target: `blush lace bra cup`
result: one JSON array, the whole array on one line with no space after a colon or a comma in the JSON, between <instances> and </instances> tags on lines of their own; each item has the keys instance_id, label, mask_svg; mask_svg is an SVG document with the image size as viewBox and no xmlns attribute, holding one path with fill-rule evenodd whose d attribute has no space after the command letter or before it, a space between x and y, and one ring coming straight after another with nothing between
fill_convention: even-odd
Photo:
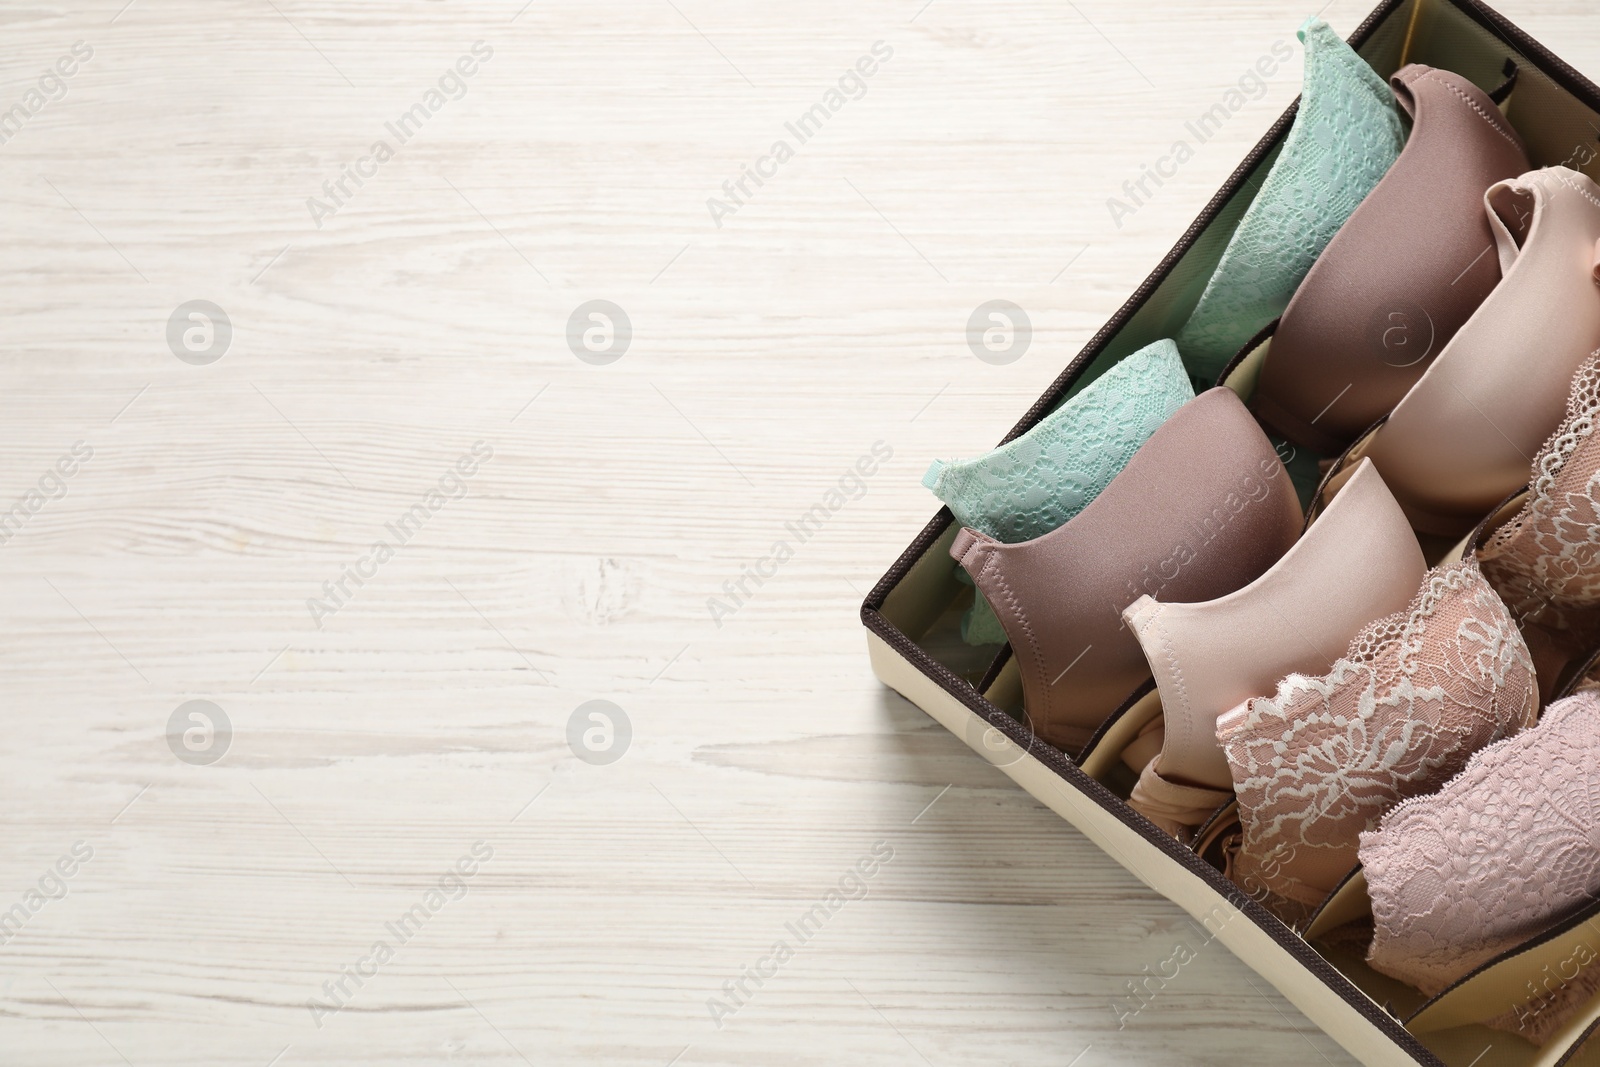
<instances>
[{"instance_id":1,"label":"blush lace bra cup","mask_svg":"<svg viewBox=\"0 0 1600 1067\"><path fill-rule=\"evenodd\" d=\"M1600 188L1584 174L1556 166L1491 186L1484 198L1504 277L1360 451L1372 459L1419 532L1459 537L1528 478L1528 458L1556 428L1575 370L1600 344L1600 288L1595 281L1596 244L1600 239Z\"/></svg>"},{"instance_id":2,"label":"blush lace bra cup","mask_svg":"<svg viewBox=\"0 0 1600 1067\"><path fill-rule=\"evenodd\" d=\"M1034 733L1049 744L1075 752L1150 673L1137 641L1122 623L1121 611L1143 593L1180 600L1209 600L1238 588L1258 577L1294 543L1302 522L1299 503L1281 460L1235 393L1216 387L1189 402L1160 427L1100 495L1068 523L1034 540L1009 545L966 527L958 533L950 549L995 610L1014 651L1023 684L1024 709Z\"/></svg>"},{"instance_id":3,"label":"blush lace bra cup","mask_svg":"<svg viewBox=\"0 0 1600 1067\"><path fill-rule=\"evenodd\" d=\"M1167 603L1143 596L1123 613L1141 645L1156 679L1165 727L1160 752L1143 770L1129 803L1175 837L1197 826L1233 795L1231 774L1216 734L1216 718L1252 697L1273 693L1280 679L1294 672L1318 674L1327 671L1367 622L1406 609L1427 569L1417 540L1377 471L1366 461L1284 557L1250 585L1206 603Z\"/></svg>"},{"instance_id":4,"label":"blush lace bra cup","mask_svg":"<svg viewBox=\"0 0 1600 1067\"><path fill-rule=\"evenodd\" d=\"M1501 278L1493 237L1483 210L1483 192L1491 185L1531 169L1522 143L1488 95L1458 75L1412 63L1390 79L1396 96L1413 119L1413 128L1399 158L1327 246L1290 301L1271 340L1252 405L1261 420L1294 443L1324 455L1336 455L1402 398L1426 368L1428 358L1440 351Z\"/></svg>"},{"instance_id":5,"label":"blush lace bra cup","mask_svg":"<svg viewBox=\"0 0 1600 1067\"><path fill-rule=\"evenodd\" d=\"M1464 767L1473 752L1532 724L1538 707L1533 665L1512 616L1470 557L1429 570L1408 609L1369 624L1351 642L1347 653L1320 677L1292 674L1281 681L1274 697L1257 697L1221 717L1217 729L1235 783L1242 832L1231 871L1234 881L1286 919L1302 917L1328 894L1357 863L1359 836L1400 800L1435 791Z\"/></svg>"},{"instance_id":6,"label":"blush lace bra cup","mask_svg":"<svg viewBox=\"0 0 1600 1067\"><path fill-rule=\"evenodd\" d=\"M1163 338L1120 361L1024 433L977 459L932 463L922 481L949 508L959 524L1006 543L1028 541L1061 526L1099 495L1155 430L1195 394L1175 343ZM1004 633L980 596L963 622L963 634L970 643L979 644L1004 641Z\"/></svg>"},{"instance_id":7,"label":"blush lace bra cup","mask_svg":"<svg viewBox=\"0 0 1600 1067\"><path fill-rule=\"evenodd\" d=\"M1547 698L1555 691L1568 667L1600 646L1600 437L1595 431L1600 412L1600 356L1585 359L1572 380L1565 418L1534 458L1527 499L1516 516L1493 533L1478 554L1485 575L1521 623Z\"/></svg>"},{"instance_id":8,"label":"blush lace bra cup","mask_svg":"<svg viewBox=\"0 0 1600 1067\"><path fill-rule=\"evenodd\" d=\"M1391 91L1376 73L1322 18L1312 17L1297 32L1306 52L1303 85L1296 116L1278 156L1234 232L1195 309L1175 338L1193 372L1212 381L1243 344L1283 312L1299 283L1333 235L1398 157L1406 137Z\"/></svg>"},{"instance_id":9,"label":"blush lace bra cup","mask_svg":"<svg viewBox=\"0 0 1600 1067\"><path fill-rule=\"evenodd\" d=\"M1482 750L1437 794L1407 801L1388 813L1377 830L1361 834L1360 853L1372 906L1375 933L1368 959L1374 968L1434 996L1490 959L1531 939L1600 894L1600 792L1594 785L1595 768L1600 765L1600 694L1590 689L1550 705L1538 726ZM1590 968L1550 1006L1535 1014L1508 1012L1490 1023L1542 1043L1600 984L1600 968Z\"/></svg>"}]
</instances>

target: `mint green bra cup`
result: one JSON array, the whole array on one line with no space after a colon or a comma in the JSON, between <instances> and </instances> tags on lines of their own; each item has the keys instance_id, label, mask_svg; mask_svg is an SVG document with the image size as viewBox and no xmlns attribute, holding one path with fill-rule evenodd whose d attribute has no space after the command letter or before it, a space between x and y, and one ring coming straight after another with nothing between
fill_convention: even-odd
<instances>
[{"instance_id":1,"label":"mint green bra cup","mask_svg":"<svg viewBox=\"0 0 1600 1067\"><path fill-rule=\"evenodd\" d=\"M1060 527L1090 503L1124 467L1147 438L1195 393L1175 343L1164 338L1125 358L1020 436L977 459L947 462L934 460L922 481L950 509L958 523L1006 543L1026 542ZM979 594L962 622L962 636L970 644L1000 644L1007 641L1003 630L986 601Z\"/></svg>"},{"instance_id":2,"label":"mint green bra cup","mask_svg":"<svg viewBox=\"0 0 1600 1067\"><path fill-rule=\"evenodd\" d=\"M1405 136L1392 91L1368 64L1320 18L1311 17L1297 33L1305 48L1305 72L1298 112L1279 155L1232 236L1192 315L1175 337L1196 376L1212 381L1243 345L1283 311L1312 264L1352 212L1390 168L1404 146Z\"/></svg>"}]
</instances>

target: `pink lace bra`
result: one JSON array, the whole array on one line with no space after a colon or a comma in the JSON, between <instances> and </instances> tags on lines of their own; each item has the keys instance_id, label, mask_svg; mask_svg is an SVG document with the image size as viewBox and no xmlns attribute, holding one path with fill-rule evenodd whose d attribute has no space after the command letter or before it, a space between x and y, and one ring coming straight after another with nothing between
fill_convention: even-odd
<instances>
[{"instance_id":1,"label":"pink lace bra","mask_svg":"<svg viewBox=\"0 0 1600 1067\"><path fill-rule=\"evenodd\" d=\"M1462 768L1472 753L1533 723L1538 705L1533 667L1513 617L1470 558L1429 571L1408 609L1369 624L1351 641L1348 652L1320 677L1291 674L1280 682L1275 696L1254 698L1220 718L1217 729L1236 787L1241 834L1232 874L1237 882L1286 919L1297 918L1322 900L1356 864L1359 836L1400 800L1435 791Z\"/></svg>"},{"instance_id":2,"label":"pink lace bra","mask_svg":"<svg viewBox=\"0 0 1600 1067\"><path fill-rule=\"evenodd\" d=\"M1600 406L1600 357L1600 353L1583 362L1573 379L1565 419L1534 458L1528 498L1517 516L1497 530L1479 552L1484 574L1519 619L1547 698L1557 690L1570 664L1600 646L1600 438L1594 434Z\"/></svg>"},{"instance_id":3,"label":"pink lace bra","mask_svg":"<svg viewBox=\"0 0 1600 1067\"><path fill-rule=\"evenodd\" d=\"M1542 932L1600 893L1600 787L1594 777L1600 762L1600 692L1589 690L1552 704L1536 727L1484 749L1437 794L1407 801L1386 814L1377 830L1361 834L1360 854L1372 903L1375 934L1368 959L1372 966L1433 996L1490 959ZM1489 1023L1541 1043L1600 986L1600 967L1589 967L1548 999L1512 1008Z\"/></svg>"}]
</instances>

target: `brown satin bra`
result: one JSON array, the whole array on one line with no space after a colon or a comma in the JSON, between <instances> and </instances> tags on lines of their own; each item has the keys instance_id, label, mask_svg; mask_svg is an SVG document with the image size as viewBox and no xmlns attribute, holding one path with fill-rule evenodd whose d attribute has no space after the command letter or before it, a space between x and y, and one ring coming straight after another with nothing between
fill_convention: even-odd
<instances>
[{"instance_id":1,"label":"brown satin bra","mask_svg":"<svg viewBox=\"0 0 1600 1067\"><path fill-rule=\"evenodd\" d=\"M1500 279L1500 262L1483 205L1484 191L1494 182L1515 177L1530 168L1521 140L1486 93L1458 75L1413 63L1394 74L1390 85L1415 125L1399 158L1325 249L1296 292L1274 333L1251 407L1264 423L1295 443L1324 455L1335 455L1398 403Z\"/></svg>"},{"instance_id":2,"label":"brown satin bra","mask_svg":"<svg viewBox=\"0 0 1600 1067\"><path fill-rule=\"evenodd\" d=\"M1264 572L1294 543L1302 523L1300 507L1281 460L1237 395L1227 388L1213 388L1183 406L1158 429L1100 495L1065 525L1036 539L1009 545L964 528L949 549L994 608L1013 650L1022 677L1025 713L1036 735L1052 745L1075 752L1150 673L1138 641L1122 621L1123 609L1144 594L1179 601L1209 600L1244 586Z\"/></svg>"}]
</instances>

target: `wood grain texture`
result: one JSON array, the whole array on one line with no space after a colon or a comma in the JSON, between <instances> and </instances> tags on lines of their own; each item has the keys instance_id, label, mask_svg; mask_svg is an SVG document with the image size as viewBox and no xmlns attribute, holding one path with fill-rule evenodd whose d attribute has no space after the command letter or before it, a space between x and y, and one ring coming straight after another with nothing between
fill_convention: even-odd
<instances>
[{"instance_id":1,"label":"wood grain texture","mask_svg":"<svg viewBox=\"0 0 1600 1067\"><path fill-rule=\"evenodd\" d=\"M80 440L94 454L0 550L3 604L0 913L20 902L80 840L94 856L0 944L0 1061L33 1065L280 1065L597 1062L641 1065L1349 1062L1336 1047L1218 945L1204 947L1142 1012L1118 1019L1127 986L1203 933L870 675L855 612L861 596L934 508L918 477L930 457L967 455L993 444L1152 266L1298 88L1299 56L1133 216L1114 226L1104 202L1306 13L1282 2L878 0L777 5L708 0L608 3L101 0L5 9L1 111L82 40L94 56L1 147L2 506L23 496ZM853 99L718 228L705 205L880 39L894 51ZM734 615L714 623L706 605L879 440L894 457ZM306 205L479 40L494 51L452 99L318 227ZM306 607L480 440L494 457L320 627ZM894 857L719 1028L707 1007L880 841ZM481 840L494 855L321 1026L308 1006ZM1583 3L1506 0L1505 11L1583 70L1600 71L1600 30ZM965 348L967 314L994 297L1024 305L1036 331L1025 359L990 367ZM634 337L622 360L594 367L567 350L567 316L596 297L626 308ZM219 763L192 767L168 750L167 717L191 698L222 706L235 733ZM568 717L590 699L614 700L632 721L631 747L609 766L580 762L567 744ZM234 334L221 361L194 367L167 349L167 317L193 298L224 307ZM1336 0L1326 17L1347 33L1365 10Z\"/></svg>"}]
</instances>

